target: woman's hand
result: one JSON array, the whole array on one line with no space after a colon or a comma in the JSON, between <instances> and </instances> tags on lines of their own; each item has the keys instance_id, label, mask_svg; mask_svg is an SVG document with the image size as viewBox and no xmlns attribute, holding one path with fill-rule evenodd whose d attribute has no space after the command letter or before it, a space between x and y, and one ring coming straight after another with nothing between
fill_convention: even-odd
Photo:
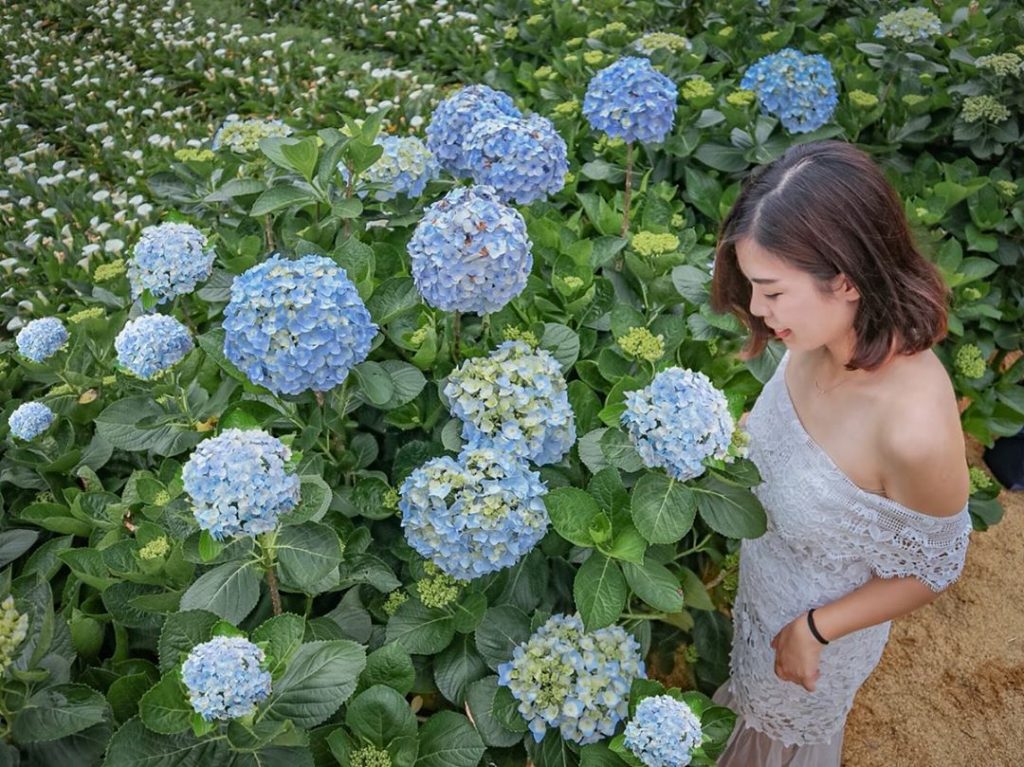
<instances>
[{"instance_id":1,"label":"woman's hand","mask_svg":"<svg viewBox=\"0 0 1024 767\"><path fill-rule=\"evenodd\" d=\"M812 634L807 622L807 614L805 611L781 630L771 642L771 647L775 649L775 673L781 679L799 684L809 691L814 692L820 673L819 669L821 652L823 647Z\"/></svg>"}]
</instances>

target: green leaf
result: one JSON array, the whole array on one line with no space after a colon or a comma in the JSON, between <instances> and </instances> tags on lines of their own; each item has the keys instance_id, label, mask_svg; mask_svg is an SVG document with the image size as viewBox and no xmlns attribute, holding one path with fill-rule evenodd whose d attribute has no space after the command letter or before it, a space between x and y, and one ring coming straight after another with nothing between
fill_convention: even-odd
<instances>
[{"instance_id":1,"label":"green leaf","mask_svg":"<svg viewBox=\"0 0 1024 767\"><path fill-rule=\"evenodd\" d=\"M314 202L315 198L309 191L291 186L278 186L270 189L260 195L256 200L250 210L250 215L255 217L262 216L293 205Z\"/></svg>"},{"instance_id":2,"label":"green leaf","mask_svg":"<svg viewBox=\"0 0 1024 767\"><path fill-rule=\"evenodd\" d=\"M123 398L108 406L95 419L97 433L114 447L133 452L152 451L160 456L173 456L190 449L200 442L204 436L185 423L172 420L150 395ZM139 426L144 418L146 423L155 425Z\"/></svg>"},{"instance_id":3,"label":"green leaf","mask_svg":"<svg viewBox=\"0 0 1024 767\"><path fill-rule=\"evenodd\" d=\"M228 562L213 569L203 575L190 586L181 599L180 610L205 610L237 625L249 614L256 605L259 597L259 576L254 564L246 562Z\"/></svg>"},{"instance_id":4,"label":"green leaf","mask_svg":"<svg viewBox=\"0 0 1024 767\"><path fill-rule=\"evenodd\" d=\"M392 277L387 279L376 288L367 302L367 307L374 322L380 325L384 325L401 315L419 306L420 302L419 295L411 277Z\"/></svg>"},{"instance_id":5,"label":"green leaf","mask_svg":"<svg viewBox=\"0 0 1024 767\"><path fill-rule=\"evenodd\" d=\"M486 748L478 733L464 716L450 711L442 711L432 715L420 731L420 745L415 767L477 767L484 754Z\"/></svg>"},{"instance_id":6,"label":"green leaf","mask_svg":"<svg viewBox=\"0 0 1024 767\"><path fill-rule=\"evenodd\" d=\"M454 641L434 659L434 679L440 692L450 701L459 706L463 705L465 698L465 690L470 683L487 675L488 669L484 660L476 650L472 636L463 634L456 637Z\"/></svg>"},{"instance_id":7,"label":"green leaf","mask_svg":"<svg viewBox=\"0 0 1024 767\"><path fill-rule=\"evenodd\" d=\"M489 609L475 632L476 647L491 669L496 671L498 666L511 658L515 645L526 641L531 634L529 617L521 610L511 605L500 605Z\"/></svg>"},{"instance_id":8,"label":"green leaf","mask_svg":"<svg viewBox=\"0 0 1024 767\"><path fill-rule=\"evenodd\" d=\"M110 706L101 694L84 685L74 684L60 684L40 690L31 696L11 722L11 735L16 742L25 743L56 740L81 731L92 726L111 719Z\"/></svg>"},{"instance_id":9,"label":"green leaf","mask_svg":"<svg viewBox=\"0 0 1024 767\"><path fill-rule=\"evenodd\" d=\"M178 677L177 671L171 671L163 676L160 681L144 694L140 702L139 714L146 727L155 732L170 735L190 730L190 723L194 710L188 701Z\"/></svg>"},{"instance_id":10,"label":"green leaf","mask_svg":"<svg viewBox=\"0 0 1024 767\"><path fill-rule=\"evenodd\" d=\"M580 344L579 336L570 328L561 324L548 322L544 324L544 329L540 342L540 347L550 352L560 364L563 372L568 372L579 358Z\"/></svg>"},{"instance_id":11,"label":"green leaf","mask_svg":"<svg viewBox=\"0 0 1024 767\"><path fill-rule=\"evenodd\" d=\"M683 592L678 581L664 565L649 561L640 566L628 562L623 565L623 571L630 589L644 602L657 610L669 613L676 613L683 609Z\"/></svg>"},{"instance_id":12,"label":"green leaf","mask_svg":"<svg viewBox=\"0 0 1024 767\"><path fill-rule=\"evenodd\" d=\"M202 610L193 610L176 613L168 616L163 626L158 644L159 656L159 670L164 673L180 665L184 656L196 645L209 640L212 636L212 628L218 621L218 616Z\"/></svg>"},{"instance_id":13,"label":"green leaf","mask_svg":"<svg viewBox=\"0 0 1024 767\"><path fill-rule=\"evenodd\" d=\"M294 144L283 144L280 148L282 156L287 160L290 167L300 173L307 181L311 181L316 168L318 153L318 146L316 137L307 137Z\"/></svg>"},{"instance_id":14,"label":"green leaf","mask_svg":"<svg viewBox=\"0 0 1024 767\"><path fill-rule=\"evenodd\" d=\"M190 733L169 736L151 732L145 727L140 718L133 718L124 724L111 738L103 767L207 767L211 765L226 764L230 758L226 743L220 739L198 739Z\"/></svg>"},{"instance_id":15,"label":"green leaf","mask_svg":"<svg viewBox=\"0 0 1024 767\"><path fill-rule=\"evenodd\" d=\"M601 547L602 551L610 557L639 565L643 563L647 546L647 542L640 534L632 524L626 524L620 531L616 532L610 547Z\"/></svg>"},{"instance_id":16,"label":"green leaf","mask_svg":"<svg viewBox=\"0 0 1024 767\"><path fill-rule=\"evenodd\" d=\"M625 606L628 594L624 577L615 561L595 551L582 565L576 575L573 588L574 598L587 631L609 625L616 621Z\"/></svg>"},{"instance_id":17,"label":"green leaf","mask_svg":"<svg viewBox=\"0 0 1024 767\"><path fill-rule=\"evenodd\" d=\"M503 726L494 714L498 687L498 678L492 675L471 683L466 692L466 706L483 741L489 747L504 748L515 746L523 737L521 732L513 732Z\"/></svg>"},{"instance_id":18,"label":"green leaf","mask_svg":"<svg viewBox=\"0 0 1024 767\"><path fill-rule=\"evenodd\" d=\"M253 643L266 643L265 653L270 661L267 668L275 678L279 676L302 643L306 627L304 617L295 614L285 613L268 619L253 632L251 639Z\"/></svg>"},{"instance_id":19,"label":"green leaf","mask_svg":"<svg viewBox=\"0 0 1024 767\"><path fill-rule=\"evenodd\" d=\"M4 567L11 562L15 560L31 548L39 536L38 531L19 529L14 529L0 533L0 567Z\"/></svg>"},{"instance_id":20,"label":"green leaf","mask_svg":"<svg viewBox=\"0 0 1024 767\"><path fill-rule=\"evenodd\" d=\"M417 722L410 706L403 696L390 687L379 685L369 688L355 697L347 706L345 723L353 734L380 748L384 748L395 739L401 737L415 737L417 733Z\"/></svg>"},{"instance_id":21,"label":"green leaf","mask_svg":"<svg viewBox=\"0 0 1024 767\"><path fill-rule=\"evenodd\" d=\"M618 428L610 428L601 436L600 443L601 451L609 463L626 472L634 472L642 470L645 466L627 434Z\"/></svg>"},{"instance_id":22,"label":"green leaf","mask_svg":"<svg viewBox=\"0 0 1024 767\"><path fill-rule=\"evenodd\" d=\"M410 654L396 643L388 643L368 655L366 668L361 676L360 683L367 686L380 685L386 685L393 688L404 695L412 690L415 679L415 671Z\"/></svg>"},{"instance_id":23,"label":"green leaf","mask_svg":"<svg viewBox=\"0 0 1024 767\"><path fill-rule=\"evenodd\" d=\"M736 538L756 538L764 534L767 528L767 519L764 509L754 494L747 488L721 480L713 474L708 474L700 480L694 488L697 507L702 519L712 530L726 536Z\"/></svg>"},{"instance_id":24,"label":"green leaf","mask_svg":"<svg viewBox=\"0 0 1024 767\"><path fill-rule=\"evenodd\" d=\"M307 522L299 525L285 527L279 532L275 546L282 584L287 587L294 587L311 594L319 593L316 586L341 563L342 545L337 533L333 528L314 522Z\"/></svg>"},{"instance_id":25,"label":"green leaf","mask_svg":"<svg viewBox=\"0 0 1024 767\"><path fill-rule=\"evenodd\" d=\"M690 608L702 610L715 610L714 605L703 582L698 575L688 568L682 566L679 571L684 597L685 604Z\"/></svg>"},{"instance_id":26,"label":"green leaf","mask_svg":"<svg viewBox=\"0 0 1024 767\"><path fill-rule=\"evenodd\" d=\"M309 729L318 725L327 719L345 702L355 689L357 680L366 663L364 648L349 639L304 643L294 655L281 679L276 682L264 716L281 721L290 720L299 728Z\"/></svg>"},{"instance_id":27,"label":"green leaf","mask_svg":"<svg viewBox=\"0 0 1024 767\"><path fill-rule=\"evenodd\" d=\"M245 178L231 179L213 192L208 195L202 200L207 203L220 202L225 202L241 196L260 193L264 191L266 187L261 181L255 179Z\"/></svg>"},{"instance_id":28,"label":"green leaf","mask_svg":"<svg viewBox=\"0 0 1024 767\"><path fill-rule=\"evenodd\" d=\"M391 378L383 367L375 362L367 361L353 367L352 371L360 387L361 392L369 402L377 406L381 406L389 402L394 393L394 387Z\"/></svg>"},{"instance_id":29,"label":"green leaf","mask_svg":"<svg viewBox=\"0 0 1024 767\"><path fill-rule=\"evenodd\" d=\"M436 608L428 608L416 599L409 599L399 607L387 624L386 635L388 641L397 643L409 653L431 655L441 652L452 640L455 634L454 620L450 612Z\"/></svg>"},{"instance_id":30,"label":"green leaf","mask_svg":"<svg viewBox=\"0 0 1024 767\"><path fill-rule=\"evenodd\" d=\"M354 219L359 217L363 210L363 205L361 201L355 197L341 199L332 204L332 214L340 219Z\"/></svg>"},{"instance_id":31,"label":"green leaf","mask_svg":"<svg viewBox=\"0 0 1024 767\"><path fill-rule=\"evenodd\" d=\"M595 499L582 489L570 487L562 487L549 491L543 499L553 526L558 533L569 542L579 546L592 547L594 542L589 531L595 520L602 513L601 508Z\"/></svg>"},{"instance_id":32,"label":"green leaf","mask_svg":"<svg viewBox=\"0 0 1024 767\"><path fill-rule=\"evenodd\" d=\"M652 544L674 543L680 540L692 527L696 511L696 502L692 491L684 484L663 474L652 472L641 477L633 488L631 507L634 523L642 536Z\"/></svg>"},{"instance_id":33,"label":"green leaf","mask_svg":"<svg viewBox=\"0 0 1024 767\"><path fill-rule=\"evenodd\" d=\"M333 495L332 490L319 475L301 475L300 480L300 502L293 510L281 518L281 524L282 528L311 521L319 521L329 509Z\"/></svg>"}]
</instances>

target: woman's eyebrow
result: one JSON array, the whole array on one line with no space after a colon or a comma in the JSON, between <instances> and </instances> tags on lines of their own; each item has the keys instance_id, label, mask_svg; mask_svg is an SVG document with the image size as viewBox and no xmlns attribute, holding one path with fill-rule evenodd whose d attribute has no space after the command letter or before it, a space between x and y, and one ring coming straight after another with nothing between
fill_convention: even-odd
<instances>
[{"instance_id":1,"label":"woman's eyebrow","mask_svg":"<svg viewBox=\"0 0 1024 767\"><path fill-rule=\"evenodd\" d=\"M758 278L750 278L750 282L760 284L772 284L778 282L778 279Z\"/></svg>"}]
</instances>

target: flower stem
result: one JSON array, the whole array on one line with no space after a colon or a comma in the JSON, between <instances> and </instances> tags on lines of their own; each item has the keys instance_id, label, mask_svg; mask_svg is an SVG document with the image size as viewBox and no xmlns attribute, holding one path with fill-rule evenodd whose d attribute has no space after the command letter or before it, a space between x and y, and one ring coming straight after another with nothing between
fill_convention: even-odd
<instances>
[{"instance_id":1,"label":"flower stem","mask_svg":"<svg viewBox=\"0 0 1024 767\"><path fill-rule=\"evenodd\" d=\"M633 171L633 142L627 142L626 149L625 186L623 204L623 221L620 236L626 237L629 229L632 179Z\"/></svg>"},{"instance_id":2,"label":"flower stem","mask_svg":"<svg viewBox=\"0 0 1024 767\"><path fill-rule=\"evenodd\" d=\"M272 564L266 571L267 579L271 597L273 612L274 616L280 616L283 612L282 607L275 569Z\"/></svg>"},{"instance_id":3,"label":"flower stem","mask_svg":"<svg viewBox=\"0 0 1024 767\"><path fill-rule=\"evenodd\" d=\"M260 535L259 539L262 550L262 563L266 572L266 576L271 598L273 613L276 617L283 613L275 566L275 545L278 531L274 531Z\"/></svg>"},{"instance_id":4,"label":"flower stem","mask_svg":"<svg viewBox=\"0 0 1024 767\"><path fill-rule=\"evenodd\" d=\"M452 352L453 362L459 363L460 353L461 327L461 313L457 311L453 313L452 326Z\"/></svg>"}]
</instances>

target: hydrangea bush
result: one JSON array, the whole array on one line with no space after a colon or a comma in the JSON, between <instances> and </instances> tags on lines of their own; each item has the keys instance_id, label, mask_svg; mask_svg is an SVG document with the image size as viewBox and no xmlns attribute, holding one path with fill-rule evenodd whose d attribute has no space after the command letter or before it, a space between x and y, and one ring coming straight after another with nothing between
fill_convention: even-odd
<instances>
[{"instance_id":1,"label":"hydrangea bush","mask_svg":"<svg viewBox=\"0 0 1024 767\"><path fill-rule=\"evenodd\" d=\"M487 186L458 187L427 208L407 246L416 287L428 304L442 310L482 314L500 310L523 290L533 265L532 247L523 217L514 209L503 203L494 188Z\"/></svg>"},{"instance_id":2,"label":"hydrangea bush","mask_svg":"<svg viewBox=\"0 0 1024 767\"><path fill-rule=\"evenodd\" d=\"M491 447L531 461L539 465L560 461L576 440L575 421L559 362L543 348L535 350L523 341L506 341L488 356L467 360L449 376L444 392L451 404L452 413L462 421L462 436L470 445Z\"/></svg>"},{"instance_id":3,"label":"hydrangea bush","mask_svg":"<svg viewBox=\"0 0 1024 767\"><path fill-rule=\"evenodd\" d=\"M253 536L275 530L281 515L290 512L300 500L299 477L287 466L292 452L281 441L261 430L227 429L219 435L200 444L185 463L182 473L183 486L191 501L193 514L199 526L217 540L238 535Z\"/></svg>"},{"instance_id":4,"label":"hydrangea bush","mask_svg":"<svg viewBox=\"0 0 1024 767\"><path fill-rule=\"evenodd\" d=\"M1019 74L1024 48L1013 4L942 3L892 17L897 6L841 17L826 1L648 5L626 15L616 4L556 4L525 13L501 1L468 7L430 1L255 4L234 24L185 3L94 1L70 22L44 3L0 4L0 25L20 51L8 63L15 118L1 120L0 217L3 221L0 379L8 431L0 458L0 600L0 653L7 762L126 766L139 764L334 761L367 767L458 759L463 764L714 763L734 718L705 697L724 680L740 539L762 535L768 522L753 490L761 479L731 421L749 409L783 349L777 340L751 361L735 357L746 330L708 305L712 258L721 221L750 173L803 139L831 137L866 147L885 168L950 289L949 338L935 347L964 406L963 428L986 444L1023 426L1021 336L1021 188L1013 160L1024 110ZM215 637L247 637L252 663L224 671L203 713L192 706L182 665ZM999 483L978 465L971 469L971 516L978 531L999 522ZM191 678L198 688L224 655L212 652ZM59 318L64 331L40 332L33 318Z\"/></svg>"},{"instance_id":5,"label":"hydrangea bush","mask_svg":"<svg viewBox=\"0 0 1024 767\"><path fill-rule=\"evenodd\" d=\"M468 581L515 564L537 544L547 530L548 518L543 499L546 489L539 475L513 456L489 447L466 448L455 460L447 456L431 460L411 473L401 486L399 506L406 539L415 550L454 578Z\"/></svg>"},{"instance_id":6,"label":"hydrangea bush","mask_svg":"<svg viewBox=\"0 0 1024 767\"><path fill-rule=\"evenodd\" d=\"M253 381L277 393L296 394L309 389L323 393L344 382L352 368L366 358L378 329L345 270L328 258L310 255L293 261L276 254L234 279L223 323L225 332L224 355Z\"/></svg>"},{"instance_id":7,"label":"hydrangea bush","mask_svg":"<svg viewBox=\"0 0 1024 767\"><path fill-rule=\"evenodd\" d=\"M241 637L218 636L193 648L181 668L181 677L188 691L189 702L194 710L208 721L233 719L249 715L271 692L271 674L264 669L265 655L261 649L248 640Z\"/></svg>"},{"instance_id":8,"label":"hydrangea bush","mask_svg":"<svg viewBox=\"0 0 1024 767\"><path fill-rule=\"evenodd\" d=\"M498 683L508 688L518 703L519 713L525 718L536 742L542 740L549 728L557 729L564 739L577 744L592 743L614 734L619 723L627 715L629 690L634 680L645 677L645 667L637 641L618 626L586 632L579 616L553 615L524 643L515 645L511 659L498 667Z\"/></svg>"}]
</instances>

